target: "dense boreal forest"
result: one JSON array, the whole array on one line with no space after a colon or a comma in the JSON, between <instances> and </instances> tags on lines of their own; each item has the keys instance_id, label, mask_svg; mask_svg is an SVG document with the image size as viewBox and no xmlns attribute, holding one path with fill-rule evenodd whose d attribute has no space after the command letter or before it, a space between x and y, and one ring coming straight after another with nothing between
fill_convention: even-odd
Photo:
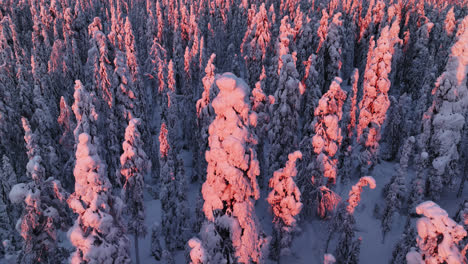
<instances>
[{"instance_id":1,"label":"dense boreal forest","mask_svg":"<svg viewBox=\"0 0 468 264\"><path fill-rule=\"evenodd\" d=\"M297 263L354 264L360 263L467 264L468 238L468 17L468 0L42 0L0 0L0 263L13 264L59 263L88 264L162 263L171 264Z\"/></svg>"}]
</instances>

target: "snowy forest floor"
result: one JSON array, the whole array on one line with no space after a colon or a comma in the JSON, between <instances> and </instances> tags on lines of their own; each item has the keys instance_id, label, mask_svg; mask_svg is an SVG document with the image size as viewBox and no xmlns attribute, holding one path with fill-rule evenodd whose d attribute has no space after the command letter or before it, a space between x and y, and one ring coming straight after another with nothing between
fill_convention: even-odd
<instances>
[{"instance_id":1,"label":"snowy forest floor","mask_svg":"<svg viewBox=\"0 0 468 264\"><path fill-rule=\"evenodd\" d=\"M407 219L405 215L394 214L392 228L382 243L382 235L381 220L374 216L375 205L380 205L380 210L383 210L385 204L382 195L382 190L395 172L393 162L382 162L376 166L371 174L375 179L378 186L374 189L365 189L360 204L357 208L355 214L357 225L357 236L362 238L360 257L360 263L367 264L379 262L386 263L391 260L393 248L403 231ZM323 257L325 253L325 246L329 233L328 222L317 219L300 224L301 231L294 239L292 245L292 255L281 258L280 263L308 264L323 263ZM161 204L159 200L154 200L150 194L145 193L146 225L150 228L155 221L161 222ZM267 207L266 193L262 193L261 198L256 202L257 214L264 230L269 236L272 232L272 218ZM456 198L456 191L443 195L438 204L448 212L450 216L454 217L462 198ZM151 237L150 232L146 237L140 239L140 258L144 264L158 264L163 262L156 261L150 254L151 250ZM198 184L192 184L189 189L189 196L190 207L194 211L197 193L199 189ZM191 177L192 169L191 152L183 153L186 170L186 177ZM347 199L348 193L354 180L337 191L343 199ZM178 251L174 256L175 262L179 264L186 263L184 251ZM407 181L408 187L414 175L414 171L410 169L408 174ZM329 248L333 255L336 241L331 240ZM465 188L461 197L468 197L468 188ZM135 261L135 252L132 244L131 251L133 261ZM266 264L275 263L274 261L268 260ZM133 237L130 238L133 243Z\"/></svg>"}]
</instances>

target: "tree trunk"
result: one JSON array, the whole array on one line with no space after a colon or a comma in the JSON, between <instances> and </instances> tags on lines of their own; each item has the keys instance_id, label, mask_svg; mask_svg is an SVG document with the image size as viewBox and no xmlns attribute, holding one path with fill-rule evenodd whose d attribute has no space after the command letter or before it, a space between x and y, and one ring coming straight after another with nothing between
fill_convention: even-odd
<instances>
[{"instance_id":1,"label":"tree trunk","mask_svg":"<svg viewBox=\"0 0 468 264\"><path fill-rule=\"evenodd\" d=\"M135 242L134 240L135 250L136 260L136 264L140 264L139 248L138 239L138 234L135 234L134 238Z\"/></svg>"}]
</instances>

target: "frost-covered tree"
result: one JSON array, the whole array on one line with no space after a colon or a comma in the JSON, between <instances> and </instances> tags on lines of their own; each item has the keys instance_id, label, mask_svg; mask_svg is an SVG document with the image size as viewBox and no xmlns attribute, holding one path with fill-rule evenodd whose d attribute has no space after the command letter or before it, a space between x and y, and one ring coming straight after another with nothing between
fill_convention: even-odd
<instances>
[{"instance_id":1,"label":"frost-covered tree","mask_svg":"<svg viewBox=\"0 0 468 264\"><path fill-rule=\"evenodd\" d=\"M407 187L406 186L406 169L402 168L400 165L396 165L396 175L393 176L389 184L385 187L384 197L386 205L383 214L381 223L382 227L383 239L385 239L385 235L390 231L393 221L393 216L396 212L402 208L406 198Z\"/></svg>"},{"instance_id":2,"label":"frost-covered tree","mask_svg":"<svg viewBox=\"0 0 468 264\"><path fill-rule=\"evenodd\" d=\"M220 91L212 103L216 116L209 129L209 149L205 155L208 164L206 180L202 187L202 192L205 202L202 208L209 223L205 226L212 226L215 232L219 234L219 238L225 246L232 245L226 249L216 248L226 261L235 261L241 263L262 262L265 256L265 250L269 244L261 231L255 214L254 203L259 197L259 189L256 178L259 174L259 167L254 147L256 142L255 136L250 129L255 125L256 115L250 109L248 98L250 90L246 83L232 74L226 73L214 79ZM202 228L201 233L208 232ZM210 237L206 239L214 239Z\"/></svg>"},{"instance_id":3,"label":"frost-covered tree","mask_svg":"<svg viewBox=\"0 0 468 264\"><path fill-rule=\"evenodd\" d=\"M353 214L356 207L359 203L361 199L361 195L364 187L368 185L373 190L376 186L374 178L366 176L360 179L352 188L349 193L347 204L343 202L339 204L333 217L329 225L330 232L326 247L328 250L328 245L332 237L335 233L339 234L338 242L335 255L338 263L342 263L355 264L359 263L359 259L361 238L354 239L355 235L355 230L356 221Z\"/></svg>"},{"instance_id":4,"label":"frost-covered tree","mask_svg":"<svg viewBox=\"0 0 468 264\"><path fill-rule=\"evenodd\" d=\"M410 194L408 198L409 207L408 207L411 213L414 213L416 206L423 202L426 194L426 179L427 169L429 166L429 156L427 152L423 152L415 157L416 169L416 177L412 180L411 185Z\"/></svg>"},{"instance_id":5,"label":"frost-covered tree","mask_svg":"<svg viewBox=\"0 0 468 264\"><path fill-rule=\"evenodd\" d=\"M334 79L336 77L341 77L342 59L342 34L342 30L343 22L341 18L342 14L338 12L339 13L334 14L331 22L328 28L328 32L326 37L325 46L326 51L324 55L325 74L325 87L328 87Z\"/></svg>"},{"instance_id":6,"label":"frost-covered tree","mask_svg":"<svg viewBox=\"0 0 468 264\"><path fill-rule=\"evenodd\" d=\"M78 216L68 234L72 244L76 249L73 253L70 260L73 263L130 263L131 261L129 254L129 242L122 225L120 221L122 211L124 204L119 198L112 195L112 187L107 176L106 167L100 158L95 147L92 142L91 136L85 133L79 134L79 141L76 152L76 162L74 170L75 182L75 192L69 196L68 203L70 207Z\"/></svg>"},{"instance_id":7,"label":"frost-covered tree","mask_svg":"<svg viewBox=\"0 0 468 264\"><path fill-rule=\"evenodd\" d=\"M264 66L267 59L267 53L270 49L271 34L270 30L271 26L265 6L264 2L258 7L258 11L252 19L244 36L240 49L243 57L247 65L247 69L249 74L249 85L254 85L261 75L262 66Z\"/></svg>"},{"instance_id":8,"label":"frost-covered tree","mask_svg":"<svg viewBox=\"0 0 468 264\"><path fill-rule=\"evenodd\" d=\"M317 172L312 175L312 181L319 186L324 185L330 186L336 183L337 173L337 164L338 160L334 157L336 155L342 140L341 130L339 124L343 113L342 111L343 105L346 99L346 92L341 89L340 85L342 80L338 77L335 77L327 93L322 96L314 113L315 117L313 124L315 132L315 134L312 138L312 143L314 150L314 152L317 156L314 167Z\"/></svg>"},{"instance_id":9,"label":"frost-covered tree","mask_svg":"<svg viewBox=\"0 0 468 264\"><path fill-rule=\"evenodd\" d=\"M358 81L359 79L359 71L356 67L352 73L350 79L352 86L348 99L344 106L343 111L345 114L343 118L342 125L342 130L345 136L341 148L341 159L340 159L342 163L340 168L341 172L341 182L346 183L350 180L354 168L353 164L353 160L352 156L354 144L357 112Z\"/></svg>"},{"instance_id":10,"label":"frost-covered tree","mask_svg":"<svg viewBox=\"0 0 468 264\"><path fill-rule=\"evenodd\" d=\"M346 210L351 214L353 214L355 209L358 205L361 199L362 192L364 187L368 185L370 189L375 189L376 185L375 180L373 177L367 176L363 176L365 177L361 177L359 181L354 185L352 187L351 191L349 192L349 196L347 201L348 203Z\"/></svg>"},{"instance_id":11,"label":"frost-covered tree","mask_svg":"<svg viewBox=\"0 0 468 264\"><path fill-rule=\"evenodd\" d=\"M166 248L171 252L178 249L182 249L186 241L186 233L189 228L189 218L187 206L186 187L187 182L185 178L185 174L182 161L178 159L177 154L174 148L174 138L175 128L172 126L166 126L165 120L161 126L159 138L160 144L160 182L161 188L159 196L162 206L162 234L164 237Z\"/></svg>"},{"instance_id":12,"label":"frost-covered tree","mask_svg":"<svg viewBox=\"0 0 468 264\"><path fill-rule=\"evenodd\" d=\"M418 236L416 237L417 245L419 248L419 252L415 252L411 254L419 254L420 258L424 260L425 263L463 263L464 259L458 247L459 242L467 235L467 231L448 216L447 212L441 208L435 203L431 201L426 201L417 206L416 209L416 213L423 216L417 220L417 228Z\"/></svg>"},{"instance_id":13,"label":"frost-covered tree","mask_svg":"<svg viewBox=\"0 0 468 264\"><path fill-rule=\"evenodd\" d=\"M151 231L151 254L157 261L161 260L162 254L162 250L163 250L161 245L160 240L162 236L162 232L161 227L159 222L155 222L152 226Z\"/></svg>"},{"instance_id":14,"label":"frost-covered tree","mask_svg":"<svg viewBox=\"0 0 468 264\"><path fill-rule=\"evenodd\" d=\"M266 155L264 155L264 148L268 133L267 128L270 121L269 107L274 101L274 97L270 95L271 96L267 96L264 92L264 88L266 84L266 79L265 68L263 68L261 73L259 81L255 82L255 87L252 91L250 98L250 101L252 105L252 109L257 115L257 123L255 127L255 133L258 138L258 143L257 148L260 166L260 175L258 180L260 187L263 187L265 183L264 180L266 179L267 167Z\"/></svg>"},{"instance_id":15,"label":"frost-covered tree","mask_svg":"<svg viewBox=\"0 0 468 264\"><path fill-rule=\"evenodd\" d=\"M311 134L314 128L309 125L313 122L315 108L317 107L319 101L322 96L321 87L323 83L323 76L320 75L317 68L317 57L315 54L311 54L307 61L303 62L305 65L304 76L301 82L305 89L304 98L303 108L306 114L305 115L304 127L303 129L304 133Z\"/></svg>"},{"instance_id":16,"label":"frost-covered tree","mask_svg":"<svg viewBox=\"0 0 468 264\"><path fill-rule=\"evenodd\" d=\"M215 117L215 113L213 108L211 104L214 98L217 94L219 90L214 84L215 76L215 65L213 64L217 54L212 54L206 65L205 70L205 75L202 79L202 82L204 90L202 93L202 97L196 102L197 122L198 149L197 150L199 154L197 157L203 157L203 153L205 153L208 146L208 128L211 123ZM200 174L199 178L202 179L205 177L200 176L205 173L206 167L206 160L202 158L197 162L197 174Z\"/></svg>"},{"instance_id":17,"label":"frost-covered tree","mask_svg":"<svg viewBox=\"0 0 468 264\"><path fill-rule=\"evenodd\" d=\"M280 70L278 85L277 89L274 95L275 101L270 107L270 113L271 119L268 128L268 136L270 143L270 150L268 158L270 171L272 172L280 168L281 164L285 164L287 157L286 153L290 153L298 147L298 138L295 132L299 126L300 95L301 95L299 77L293 57L288 54L282 56L282 66Z\"/></svg>"},{"instance_id":18,"label":"frost-covered tree","mask_svg":"<svg viewBox=\"0 0 468 264\"><path fill-rule=\"evenodd\" d=\"M112 108L114 105L114 100L115 93L112 86L112 73L113 71L110 58L108 43L109 42L107 36L102 31L102 23L100 17L95 17L92 23L88 27L88 33L90 37L90 47L88 53L88 59L86 63L86 80L93 88L102 100L106 103L108 108Z\"/></svg>"},{"instance_id":19,"label":"frost-covered tree","mask_svg":"<svg viewBox=\"0 0 468 264\"><path fill-rule=\"evenodd\" d=\"M391 83L389 77L392 66L392 58L394 51L394 45L398 42L399 22L395 21L391 27L387 26L383 29L375 47L375 42L372 40L370 44L366 69L364 74L363 89L363 96L359 104L360 111L358 120L357 133L358 142L361 146L359 155L361 170L361 174L366 174L373 166L376 160L376 155L379 147L380 133L381 128L386 118L386 113L390 103L388 97L388 93Z\"/></svg>"},{"instance_id":20,"label":"frost-covered tree","mask_svg":"<svg viewBox=\"0 0 468 264\"><path fill-rule=\"evenodd\" d=\"M292 234L296 226L296 217L302 209L301 194L293 179L297 175L296 162L298 159L302 159L302 154L300 151L296 151L288 155L288 160L284 168L275 171L273 176L269 182L269 187L272 189L268 196L267 200L271 207L274 215L274 220L275 225L273 241L271 243L271 255L275 259L279 259L280 256L291 254L290 247L292 240Z\"/></svg>"},{"instance_id":21,"label":"frost-covered tree","mask_svg":"<svg viewBox=\"0 0 468 264\"><path fill-rule=\"evenodd\" d=\"M0 232L0 241L8 239L12 236L13 226L13 219L17 217L17 212L12 205L8 197L12 187L16 184L18 180L15 172L11 165L9 158L4 154L1 161L0 174Z\"/></svg>"},{"instance_id":22,"label":"frost-covered tree","mask_svg":"<svg viewBox=\"0 0 468 264\"><path fill-rule=\"evenodd\" d=\"M61 162L64 166L61 171L68 175L71 175L73 170L74 154L73 156L75 141L73 132L76 127L76 124L72 108L68 105L63 95L60 100L60 114L57 120L60 126L62 134L59 139L59 143L61 147L59 151L61 155ZM66 177L62 179L63 184L68 188L73 186L73 181L72 177Z\"/></svg>"},{"instance_id":23,"label":"frost-covered tree","mask_svg":"<svg viewBox=\"0 0 468 264\"><path fill-rule=\"evenodd\" d=\"M329 227L330 233L327 241L326 250L328 250L329 243L331 239L334 234L338 233L339 237L338 243L334 255L339 264L340 263L358 264L359 260L360 245L361 241L360 238L354 240L355 234L354 230L356 223L356 221L353 215L349 213L346 209L346 204L343 202L338 205L338 206L334 215L332 219L329 223Z\"/></svg>"},{"instance_id":24,"label":"frost-covered tree","mask_svg":"<svg viewBox=\"0 0 468 264\"><path fill-rule=\"evenodd\" d=\"M91 136L94 144L99 144L98 134L97 129L98 129L97 124L99 115L96 108L94 104L94 93L90 93L83 85L80 80L76 80L74 88L75 89L74 96L74 102L72 108L74 114L77 122L76 126L73 132L74 136L75 148L78 143L79 135L82 133L86 133Z\"/></svg>"},{"instance_id":25,"label":"frost-covered tree","mask_svg":"<svg viewBox=\"0 0 468 264\"><path fill-rule=\"evenodd\" d=\"M461 23L458 30L456 43L452 46L450 55L444 73L437 79L436 86L433 91L434 97L433 104L428 111L431 119L430 131L430 149L434 156L432 163L432 172L428 179L429 183L429 194L435 200L439 199L440 194L447 185L453 186L455 180L459 177L459 173L457 164L459 157L459 146L461 139L461 134L465 121L465 113L468 106L467 74L468 72L468 17L465 17ZM429 133L427 130L422 133Z\"/></svg>"},{"instance_id":26,"label":"frost-covered tree","mask_svg":"<svg viewBox=\"0 0 468 264\"><path fill-rule=\"evenodd\" d=\"M411 220L410 222L408 217L405 227L404 231L397 243L396 243L392 253L392 256L391 263L405 263L407 254L410 250L411 248L416 246L416 240L415 242L416 233L411 225Z\"/></svg>"},{"instance_id":27,"label":"frost-covered tree","mask_svg":"<svg viewBox=\"0 0 468 264\"><path fill-rule=\"evenodd\" d=\"M134 243L137 259L137 263L139 263L139 255L138 238L145 236L147 231L144 223L145 217L145 213L143 201L143 194L145 185L144 180L145 175L151 167L151 165L147 156L143 149L143 142L138 127L141 123L140 119L134 118L130 120L125 132L125 140L122 145L124 151L120 158L120 172L117 172L125 179L122 179L123 184L122 195L123 200L128 223L127 228L129 234L133 234L135 239Z\"/></svg>"},{"instance_id":28,"label":"frost-covered tree","mask_svg":"<svg viewBox=\"0 0 468 264\"><path fill-rule=\"evenodd\" d=\"M27 120L23 118L25 130L25 140L31 155L27 164L26 168L30 181L26 183L20 183L13 186L9 194L9 198L13 204L23 204L23 211L20 218L17 223L17 229L23 239L22 247L18 257L18 262L27 264L38 263L62 263L66 257L65 252L58 246L57 229L62 227L66 227L67 223L68 212L65 205L68 194L62 188L60 182L52 178L46 179L46 172L42 164L42 159L40 155L35 142L37 138L28 128Z\"/></svg>"}]
</instances>

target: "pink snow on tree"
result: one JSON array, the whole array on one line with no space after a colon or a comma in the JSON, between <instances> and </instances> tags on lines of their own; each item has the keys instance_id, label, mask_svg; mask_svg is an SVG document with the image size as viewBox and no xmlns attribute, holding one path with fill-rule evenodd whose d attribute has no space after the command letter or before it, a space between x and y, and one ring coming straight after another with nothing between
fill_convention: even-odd
<instances>
[{"instance_id":1,"label":"pink snow on tree","mask_svg":"<svg viewBox=\"0 0 468 264\"><path fill-rule=\"evenodd\" d=\"M447 13L446 18L444 22L445 25L444 25L447 36L452 36L456 27L456 20L454 12L454 8L453 5Z\"/></svg>"},{"instance_id":2,"label":"pink snow on tree","mask_svg":"<svg viewBox=\"0 0 468 264\"><path fill-rule=\"evenodd\" d=\"M465 113L468 107L468 90L467 85L468 63L468 16L461 22L457 33L456 40L451 49L451 53L446 64L445 70L438 79L432 92L434 100L432 105L427 112L428 117L431 118L430 128L432 132L430 139L431 148L434 154L435 158L432 163L434 173L429 179L431 183L430 189L436 200L443 187L442 184L453 184L455 173L454 167L459 158L459 151L463 128L466 122L465 117ZM427 128L423 133L427 139L430 132Z\"/></svg>"},{"instance_id":3,"label":"pink snow on tree","mask_svg":"<svg viewBox=\"0 0 468 264\"><path fill-rule=\"evenodd\" d=\"M167 137L168 132L167 127L165 122L163 122L160 129L159 139L160 145L160 153L161 157L165 157L168 155L170 147L168 141Z\"/></svg>"},{"instance_id":4,"label":"pink snow on tree","mask_svg":"<svg viewBox=\"0 0 468 264\"><path fill-rule=\"evenodd\" d=\"M83 132L79 137L79 142L76 152L76 162L74 170L75 181L75 192L69 196L68 203L70 207L78 216L73 227L68 231L69 238L76 250L72 255L70 260L71 264L90 263L130 263L128 240L119 221L123 205L122 201L118 198L112 195L112 187L106 175L105 166L97 153L96 147L91 142L91 136Z\"/></svg>"},{"instance_id":5,"label":"pink snow on tree","mask_svg":"<svg viewBox=\"0 0 468 264\"><path fill-rule=\"evenodd\" d=\"M448 216L447 212L441 208L435 203L431 201L426 201L416 207L416 213L424 217L418 219L417 224L417 229L418 235L416 239L420 251L419 253L426 263L434 264L439 263L458 264L465 263L466 260L459 250L458 245L461 240L467 235L467 231ZM409 252L415 254L417 252Z\"/></svg>"},{"instance_id":6,"label":"pink snow on tree","mask_svg":"<svg viewBox=\"0 0 468 264\"><path fill-rule=\"evenodd\" d=\"M314 151L317 155L317 166L327 180L327 184L335 184L337 172L337 164L338 160L333 158L337 152L342 140L341 130L338 124L342 116L342 109L347 93L340 88L341 78L336 77L330 86L329 91L322 96L315 111L315 120L314 122L315 134L312 139ZM315 182L321 178L321 175L313 175L312 181Z\"/></svg>"},{"instance_id":7,"label":"pink snow on tree","mask_svg":"<svg viewBox=\"0 0 468 264\"><path fill-rule=\"evenodd\" d=\"M347 209L348 213L352 215L353 214L355 209L358 205L361 199L361 196L363 191L363 187L367 186L368 185L373 190L376 186L375 180L373 177L369 176L364 176L354 185L349 193L349 197L347 201L348 203Z\"/></svg>"},{"instance_id":8,"label":"pink snow on tree","mask_svg":"<svg viewBox=\"0 0 468 264\"><path fill-rule=\"evenodd\" d=\"M259 165L254 147L257 142L255 136L251 131L252 123L256 121L256 115L251 111L248 99L250 90L246 83L231 73L226 73L216 78L215 83L219 89L219 93L212 103L216 116L209 128L209 149L205 155L208 164L206 180L202 187L202 192L204 200L203 210L208 220L222 225L230 231L230 238L235 251L234 255L240 263L260 262L263 258L262 249L266 244L264 240L260 235L260 231L255 214L254 203L260 196L260 192L256 178L260 174Z\"/></svg>"},{"instance_id":9,"label":"pink snow on tree","mask_svg":"<svg viewBox=\"0 0 468 264\"><path fill-rule=\"evenodd\" d=\"M143 149L143 142L138 127L141 123L141 119L134 118L130 120L125 132L125 140L122 145L123 151L122 155L120 157L120 169L119 173L123 179L122 199L124 200L125 205L125 213L128 218L127 229L129 233L134 235L134 243L137 261L139 264L139 252L138 241L139 237L146 235L147 230L144 222L145 220L145 212L143 195L145 187L144 177L151 167L151 164L146 154Z\"/></svg>"},{"instance_id":10,"label":"pink snow on tree","mask_svg":"<svg viewBox=\"0 0 468 264\"><path fill-rule=\"evenodd\" d=\"M190 264L203 264L207 262L207 258L205 250L203 247L202 242L197 238L193 238L188 241L188 245L190 248Z\"/></svg>"},{"instance_id":11,"label":"pink snow on tree","mask_svg":"<svg viewBox=\"0 0 468 264\"><path fill-rule=\"evenodd\" d=\"M277 222L281 221L283 226L290 227L294 227L296 223L295 216L299 214L302 208L302 204L300 201L301 194L293 179L297 175L296 162L298 159L302 159L302 154L300 151L296 151L288 155L288 160L284 168L275 171L273 176L269 182L269 187L273 189L269 194L267 200L271 207L275 217L274 221Z\"/></svg>"},{"instance_id":12,"label":"pink snow on tree","mask_svg":"<svg viewBox=\"0 0 468 264\"><path fill-rule=\"evenodd\" d=\"M206 113L201 113L207 111L206 108L210 103L210 91L215 79L215 67L213 63L215 58L216 58L216 54L212 54L210 58L207 63L207 65L205 68L205 75L202 79L204 90L202 94L202 98L198 100L196 104L197 113L198 119L202 116L206 115Z\"/></svg>"},{"instance_id":13,"label":"pink snow on tree","mask_svg":"<svg viewBox=\"0 0 468 264\"><path fill-rule=\"evenodd\" d=\"M74 88L75 89L74 96L74 102L72 106L72 109L75 115L77 122L76 127L74 131L75 142L78 142L78 138L81 133L86 133L95 136L97 132L96 124L98 119L98 114L92 100L93 100L92 94L88 93L80 80L76 80Z\"/></svg>"},{"instance_id":14,"label":"pink snow on tree","mask_svg":"<svg viewBox=\"0 0 468 264\"><path fill-rule=\"evenodd\" d=\"M380 134L381 127L386 119L386 112L390 105L388 93L391 84L389 78L391 70L392 57L394 52L394 45L401 41L398 37L399 27L398 21L395 21L391 27L387 26L383 29L375 47L375 41L371 40L368 55L366 69L364 74L363 89L363 97L359 104L360 111L357 132L358 141L363 145L364 151L363 157L361 157L361 162L366 167L371 167L379 146Z\"/></svg>"},{"instance_id":15,"label":"pink snow on tree","mask_svg":"<svg viewBox=\"0 0 468 264\"><path fill-rule=\"evenodd\" d=\"M322 16L319 23L320 23L320 25L317 31L317 35L318 35L320 40L319 43L316 53L319 53L320 50L327 37L328 29L328 22L329 16L326 10L324 9L322 9Z\"/></svg>"}]
</instances>

